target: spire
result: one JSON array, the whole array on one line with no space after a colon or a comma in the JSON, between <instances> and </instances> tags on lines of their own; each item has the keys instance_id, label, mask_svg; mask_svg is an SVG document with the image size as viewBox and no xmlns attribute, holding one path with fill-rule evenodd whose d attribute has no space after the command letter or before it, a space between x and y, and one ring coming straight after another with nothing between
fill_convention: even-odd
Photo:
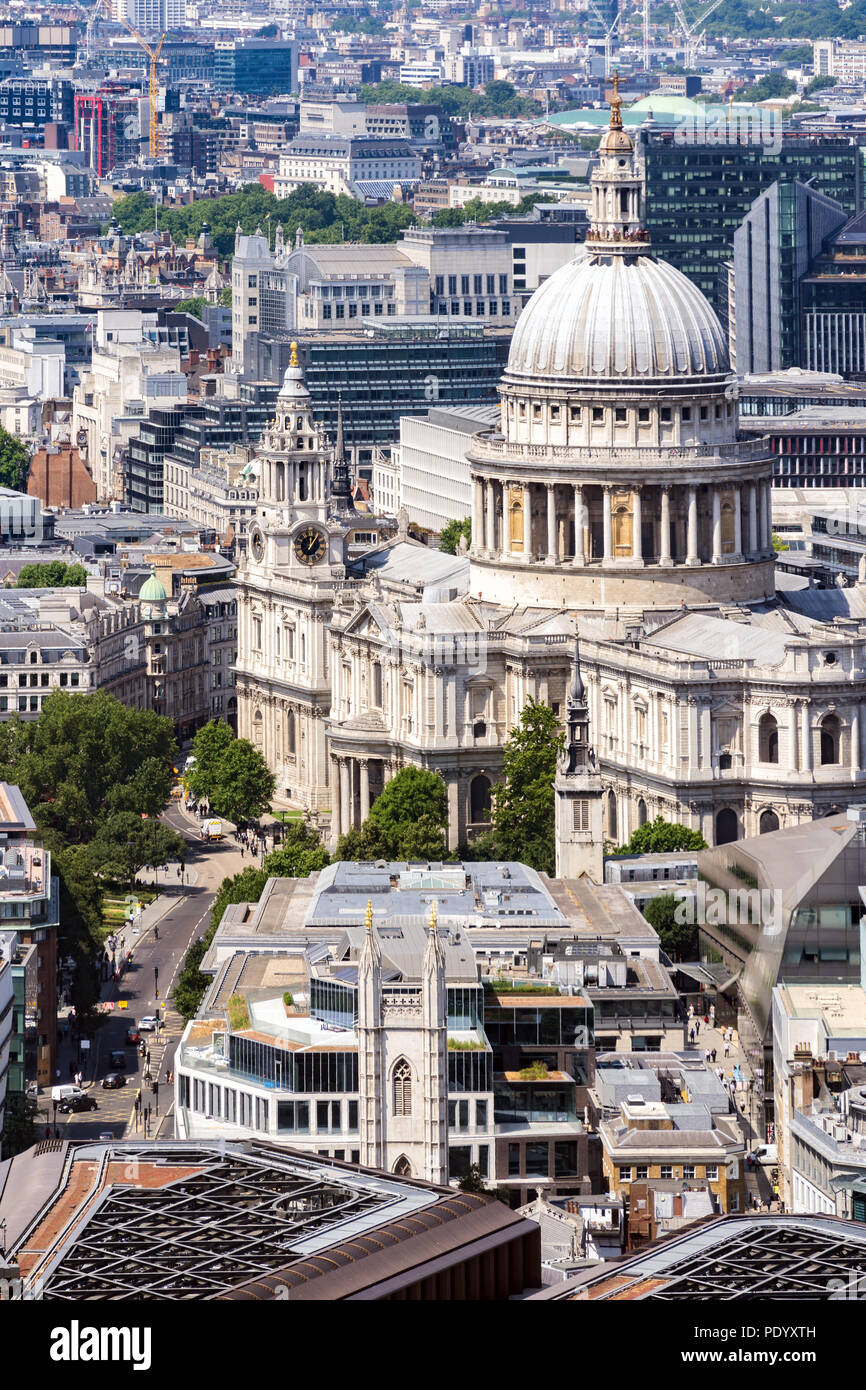
<instances>
[{"instance_id":1,"label":"spire","mask_svg":"<svg viewBox=\"0 0 866 1390\"><path fill-rule=\"evenodd\" d=\"M585 693L580 669L579 642L576 636L572 668L572 678L568 698L570 704L585 704Z\"/></svg>"},{"instance_id":2,"label":"spire","mask_svg":"<svg viewBox=\"0 0 866 1390\"><path fill-rule=\"evenodd\" d=\"M345 454L342 402L342 394L338 393L337 433L334 452L331 496L335 512L354 512L349 466Z\"/></svg>"},{"instance_id":3,"label":"spire","mask_svg":"<svg viewBox=\"0 0 866 1390\"><path fill-rule=\"evenodd\" d=\"M562 772L568 773L595 767L595 754L589 743L589 717L585 690L580 669L579 643L576 635L573 659L571 681L566 702L566 738L559 765Z\"/></svg>"},{"instance_id":4,"label":"spire","mask_svg":"<svg viewBox=\"0 0 866 1390\"><path fill-rule=\"evenodd\" d=\"M609 130L623 130L623 125L621 111L622 103L622 99L619 94L619 74L617 69L613 76L612 83L613 95L611 96L609 104L611 109L611 113L609 125Z\"/></svg>"},{"instance_id":5,"label":"spire","mask_svg":"<svg viewBox=\"0 0 866 1390\"><path fill-rule=\"evenodd\" d=\"M435 899L431 906L431 910L427 932L427 942L424 957L424 972L428 974L444 970L444 954L438 928L437 905Z\"/></svg>"},{"instance_id":6,"label":"spire","mask_svg":"<svg viewBox=\"0 0 866 1390\"><path fill-rule=\"evenodd\" d=\"M368 933L372 933L373 916L372 901L368 900L365 916L365 928Z\"/></svg>"}]
</instances>

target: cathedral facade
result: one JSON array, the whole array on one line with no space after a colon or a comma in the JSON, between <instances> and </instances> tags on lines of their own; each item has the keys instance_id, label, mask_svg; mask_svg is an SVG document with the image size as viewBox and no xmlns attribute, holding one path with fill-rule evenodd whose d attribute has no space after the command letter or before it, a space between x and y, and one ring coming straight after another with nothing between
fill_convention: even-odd
<instances>
[{"instance_id":1,"label":"cathedral facade","mask_svg":"<svg viewBox=\"0 0 866 1390\"><path fill-rule=\"evenodd\" d=\"M332 839L363 819L383 783L407 762L441 772L448 789L450 848L470 839L485 825L506 739L529 697L548 703L563 723L578 718L594 748L592 831L570 820L571 838L624 842L638 825L658 814L696 828L712 845L825 815L866 794L863 703L866 668L866 584L820 592L774 572L770 497L773 462L766 441L738 438L737 386L721 325L703 295L683 275L654 256L643 224L641 181L616 97L592 182L592 226L575 259L544 282L518 320L502 385L501 425L475 436L469 455L473 489L471 547L455 558L428 551L402 534L395 539L359 526L332 494L335 466L305 409L303 429L275 428L263 441L263 467L277 469L261 510L261 537L240 573L239 732L260 745L278 776L278 796L315 814ZM288 369L278 419L289 419L291 394L305 391L299 369ZM573 656L580 635L580 699L575 707ZM567 798L568 772L561 767L556 782Z\"/></svg>"}]
</instances>

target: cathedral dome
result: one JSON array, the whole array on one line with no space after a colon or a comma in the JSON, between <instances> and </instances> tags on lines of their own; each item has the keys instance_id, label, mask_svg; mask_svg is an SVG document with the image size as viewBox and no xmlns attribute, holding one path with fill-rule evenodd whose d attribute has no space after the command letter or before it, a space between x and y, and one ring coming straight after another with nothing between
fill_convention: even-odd
<instances>
[{"instance_id":1,"label":"cathedral dome","mask_svg":"<svg viewBox=\"0 0 866 1390\"><path fill-rule=\"evenodd\" d=\"M720 321L699 289L676 268L647 254L606 255L603 248L589 242L584 252L550 276L538 289L519 318L512 341L505 378L549 378L622 383L728 375L730 371L726 339Z\"/></svg>"}]
</instances>

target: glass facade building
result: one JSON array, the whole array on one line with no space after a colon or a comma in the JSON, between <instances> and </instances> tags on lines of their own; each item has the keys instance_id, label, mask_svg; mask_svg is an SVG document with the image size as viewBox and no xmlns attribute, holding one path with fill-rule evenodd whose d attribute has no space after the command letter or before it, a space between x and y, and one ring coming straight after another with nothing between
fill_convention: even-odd
<instances>
[{"instance_id":1,"label":"glass facade building","mask_svg":"<svg viewBox=\"0 0 866 1390\"><path fill-rule=\"evenodd\" d=\"M220 93L246 93L259 95L286 94L298 91L298 47L296 43L284 41L251 39L219 42L215 45L213 78L215 90Z\"/></svg>"}]
</instances>

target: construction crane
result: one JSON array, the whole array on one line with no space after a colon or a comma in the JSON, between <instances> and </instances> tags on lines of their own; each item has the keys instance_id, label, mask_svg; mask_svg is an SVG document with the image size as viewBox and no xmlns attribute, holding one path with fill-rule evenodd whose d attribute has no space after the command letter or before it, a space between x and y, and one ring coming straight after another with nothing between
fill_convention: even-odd
<instances>
[{"instance_id":1,"label":"construction crane","mask_svg":"<svg viewBox=\"0 0 866 1390\"><path fill-rule=\"evenodd\" d=\"M591 1L591 7L604 33L604 56L605 70L604 74L606 81L611 76L612 37L621 17L621 11L618 10L612 24L605 31L605 17L597 5ZM716 0L716 3L721 3L721 0Z\"/></svg>"},{"instance_id":2,"label":"construction crane","mask_svg":"<svg viewBox=\"0 0 866 1390\"><path fill-rule=\"evenodd\" d=\"M675 0L676 15L684 36L685 60L685 66L690 69L695 66L698 52L703 43L705 31L698 32L717 7L721 4L722 0L713 0L705 10L701 18L689 24L686 19L682 0Z\"/></svg>"},{"instance_id":3,"label":"construction crane","mask_svg":"<svg viewBox=\"0 0 866 1390\"><path fill-rule=\"evenodd\" d=\"M149 156L154 159L158 157L158 127L157 123L159 86L158 81L158 66L160 54L166 35L162 34L155 49L151 47L135 27L123 17L118 16L119 21L135 39L150 59L149 70Z\"/></svg>"},{"instance_id":4,"label":"construction crane","mask_svg":"<svg viewBox=\"0 0 866 1390\"><path fill-rule=\"evenodd\" d=\"M113 18L110 4L104 4L104 0L96 0L88 19L85 34L85 54L87 65L91 65L95 56L95 46L94 42L100 10L104 7L109 19Z\"/></svg>"}]
</instances>

